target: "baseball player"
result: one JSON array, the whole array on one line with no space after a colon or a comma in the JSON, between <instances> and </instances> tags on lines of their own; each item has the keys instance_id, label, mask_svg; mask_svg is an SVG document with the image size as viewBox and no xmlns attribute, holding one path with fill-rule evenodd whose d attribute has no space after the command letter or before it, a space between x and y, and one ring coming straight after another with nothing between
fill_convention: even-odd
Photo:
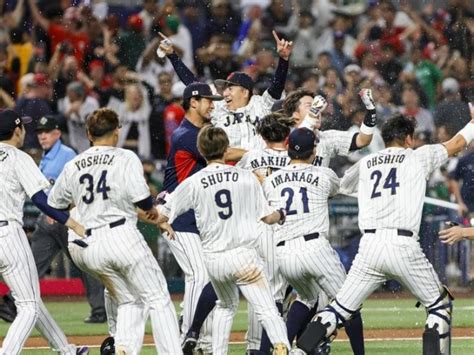
<instances>
[{"instance_id":1,"label":"baseball player","mask_svg":"<svg viewBox=\"0 0 474 355\"><path fill-rule=\"evenodd\" d=\"M172 134L170 152L164 178L163 190L169 193L173 192L177 186L189 177L206 166L206 162L197 149L197 136L202 126L210 121L210 117L215 102L224 99L220 96L213 95L211 89L207 84L197 82L189 85L185 88L183 95L183 106L186 111L186 115L180 125ZM192 210L174 219L172 226L179 238L172 240L167 240L172 252L185 275L185 291L183 303L183 322L181 328L183 336L183 346L186 353L192 350L197 344L199 333L191 334L190 326L200 295L208 296L207 292L203 291L204 286L210 282L203 259L201 244L194 214ZM204 351L211 351L211 344L210 335L212 322L208 323L202 333L200 344ZM188 345L185 336L189 336L192 342Z\"/></svg>"},{"instance_id":2,"label":"baseball player","mask_svg":"<svg viewBox=\"0 0 474 355\"><path fill-rule=\"evenodd\" d=\"M61 131L56 117L52 115L47 115L39 119L35 130L37 134L38 140L44 152L39 167L41 171L52 185L62 170L65 164L77 155L73 150L62 143L61 138ZM45 275L52 261L62 249L69 258L69 253L67 248L68 240L67 233L68 229L64 226L53 221L44 214L40 214L36 222L36 227L31 237L31 248L40 280ZM104 303L104 287L96 280L90 276L84 273L82 276L86 289L87 298L91 307L91 315L86 318L83 322L90 323L104 323L106 319ZM7 302L0 306L0 316L11 323L16 316L16 309L13 302ZM3 298L12 299L10 294Z\"/></svg>"},{"instance_id":3,"label":"baseball player","mask_svg":"<svg viewBox=\"0 0 474 355\"><path fill-rule=\"evenodd\" d=\"M0 191L0 272L5 282L11 290L18 313L4 338L0 354L19 354L34 325L48 341L54 349L62 354L83 354L88 352L88 348L78 348L68 343L66 337L49 313L41 300L40 295L38 275L27 237L22 227L23 223L23 207L26 195L30 197L35 205L45 214L72 229L79 235L84 235L84 228L80 225L66 213L52 208L47 205L47 196L43 190L49 188L50 184L40 171L30 156L18 149L23 146L26 133L24 124L31 122L31 118L23 118L16 112L12 110L5 110L0 112L0 176L2 180L2 187Z\"/></svg>"},{"instance_id":4,"label":"baseball player","mask_svg":"<svg viewBox=\"0 0 474 355\"><path fill-rule=\"evenodd\" d=\"M317 154L313 165L319 166L328 167L331 159L338 155L347 155L351 152L364 147L370 144L376 124L376 113L375 106L370 89L363 89L358 93L367 110L365 118L359 132L350 132L335 130L320 131L321 121L321 114L327 106L326 100L321 96L317 96L313 98L313 94L307 90L299 89L289 94L285 99L283 105L283 112L290 117L294 118L296 127L304 128L305 127L315 131L319 140Z\"/></svg>"},{"instance_id":5,"label":"baseball player","mask_svg":"<svg viewBox=\"0 0 474 355\"><path fill-rule=\"evenodd\" d=\"M276 256L279 270L283 276L298 292L302 304L308 307L303 309L295 308L294 304L289 312L287 326L289 341L292 342L301 326L307 323L308 311L316 305L320 291L323 290L330 298L334 297L344 282L345 276L345 271L338 256L327 240L329 225L328 199L336 194L339 188L339 179L333 171L328 168L311 166L317 151L316 146L316 136L313 131L305 128L300 128L292 131L289 136L288 147L288 155L291 160L289 165L283 168L266 178L263 184L263 188L266 196L272 206L285 206L288 220L288 224L275 227ZM354 354L364 354L363 343L353 347ZM360 323L355 325L356 330L362 328L362 319L358 316L354 321ZM348 333L355 332L350 324L347 329Z\"/></svg>"},{"instance_id":6,"label":"baseball player","mask_svg":"<svg viewBox=\"0 0 474 355\"><path fill-rule=\"evenodd\" d=\"M257 133L262 137L266 144L265 148L255 149L251 150L244 155L237 165L237 166L254 172L262 182L264 178L284 167L290 163L290 159L287 152L286 140L294 123L292 119L282 114L275 113L265 116L257 125ZM283 279L278 269L275 254L274 232L273 227L259 222L259 235L257 249L261 258L264 261L265 269L273 296L280 314L282 313L284 296L287 284ZM247 354L268 353L271 345L267 336L257 320L257 316L251 306L249 305L248 315L249 319L247 335Z\"/></svg>"},{"instance_id":7,"label":"baseball player","mask_svg":"<svg viewBox=\"0 0 474 355\"><path fill-rule=\"evenodd\" d=\"M72 204L76 206L77 212L86 228L86 237L80 245L74 245L70 247L71 256L78 267L101 280L114 300L118 303L115 341L117 354L139 354L143 336L139 337L131 330L143 327L143 305L149 310L156 347L159 354L181 354L178 326L175 311L168 292L165 278L157 262L136 226L137 216L136 207L140 208L153 220L158 216L143 174L143 167L138 157L131 151L115 147L118 141L120 128L118 115L110 109L103 108L95 111L89 116L86 123L87 135L93 146L67 163L64 169L49 194L48 203L52 206L62 209Z\"/></svg>"},{"instance_id":8,"label":"baseball player","mask_svg":"<svg viewBox=\"0 0 474 355\"><path fill-rule=\"evenodd\" d=\"M255 126L258 121L267 114L271 113L272 106L276 100L280 99L286 79L288 70L288 62L292 49L292 42L279 38L274 30L273 35L276 43L277 51L280 57L271 85L261 96L253 94L254 82L248 75L242 72L232 72L226 80L216 80L216 85L224 87L223 95L225 100L221 103L217 103L211 117L212 124L225 130L230 140L230 147L237 147L246 150L262 146L262 141L256 134ZM194 75L184 64L174 52L171 41L161 34L162 40L159 48L168 57L181 81L187 85L197 80ZM239 160L245 151L235 151L236 155L232 160ZM226 160L231 160L230 156L226 155Z\"/></svg>"},{"instance_id":9,"label":"baseball player","mask_svg":"<svg viewBox=\"0 0 474 355\"><path fill-rule=\"evenodd\" d=\"M276 308L261 262L255 249L257 237L257 222L261 220L269 224L284 222L284 212L270 209L263 195L259 181L251 172L224 164L224 154L230 143L223 129L209 125L201 129L198 138L198 149L208 162L208 166L187 179L178 186L162 209L162 215L172 220L191 209L195 211L197 225L200 233L205 263L212 283L219 299L214 313L213 326L212 351L214 355L227 354L231 326L239 301L239 289L255 309L274 346L274 354L287 354L289 346L286 336L285 325Z\"/></svg>"},{"instance_id":10,"label":"baseball player","mask_svg":"<svg viewBox=\"0 0 474 355\"><path fill-rule=\"evenodd\" d=\"M450 354L450 343L452 299L446 287L442 286L436 273L424 254L418 242L423 203L427 181L431 173L445 163L449 157L459 152L474 139L474 109L471 105L471 121L450 140L441 144L425 145L415 150L411 148L414 142L415 120L398 114L388 119L382 126L382 136L387 148L365 157L347 171L341 182L341 191L345 193L358 192L359 218L359 226L363 234L358 252L343 286L334 300L322 312L318 313L298 341L296 354L310 353L320 342L327 340L336 333L336 329L360 309L362 302L387 279L395 278L411 292L427 310L427 317L423 339L423 354Z\"/></svg>"}]
</instances>

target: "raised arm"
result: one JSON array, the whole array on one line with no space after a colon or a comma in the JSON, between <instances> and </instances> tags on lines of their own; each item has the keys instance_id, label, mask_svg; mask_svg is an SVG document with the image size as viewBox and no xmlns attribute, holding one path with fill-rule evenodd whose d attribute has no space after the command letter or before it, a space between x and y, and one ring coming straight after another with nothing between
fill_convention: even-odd
<instances>
[{"instance_id":1,"label":"raised arm","mask_svg":"<svg viewBox=\"0 0 474 355\"><path fill-rule=\"evenodd\" d=\"M366 114L359 133L356 138L356 148L359 149L365 147L371 143L376 123L376 113L375 104L372 95L371 89L362 89L359 93L359 95L366 108Z\"/></svg>"},{"instance_id":2,"label":"raised arm","mask_svg":"<svg viewBox=\"0 0 474 355\"><path fill-rule=\"evenodd\" d=\"M461 130L452 138L448 141L443 143L450 157L460 152L468 144L474 139L474 107L470 102L469 104L470 111L471 117L471 121Z\"/></svg>"},{"instance_id":3,"label":"raised arm","mask_svg":"<svg viewBox=\"0 0 474 355\"><path fill-rule=\"evenodd\" d=\"M160 52L164 53L168 58L177 74L180 79L186 86L194 82L198 81L192 72L182 61L175 52L172 43L162 32L158 32L162 39L160 43L157 51L157 55L161 58Z\"/></svg>"},{"instance_id":4,"label":"raised arm","mask_svg":"<svg viewBox=\"0 0 474 355\"><path fill-rule=\"evenodd\" d=\"M43 16L39 10L35 0L28 0L28 2L32 16L35 22L36 22L46 31L48 31L50 21Z\"/></svg>"},{"instance_id":5,"label":"raised arm","mask_svg":"<svg viewBox=\"0 0 474 355\"><path fill-rule=\"evenodd\" d=\"M268 89L268 93L276 100L280 99L283 92L287 76L289 64L289 58L291 54L293 42L284 39L280 39L275 31L272 31L275 40L279 56L279 60L277 68L274 75L270 86Z\"/></svg>"}]
</instances>

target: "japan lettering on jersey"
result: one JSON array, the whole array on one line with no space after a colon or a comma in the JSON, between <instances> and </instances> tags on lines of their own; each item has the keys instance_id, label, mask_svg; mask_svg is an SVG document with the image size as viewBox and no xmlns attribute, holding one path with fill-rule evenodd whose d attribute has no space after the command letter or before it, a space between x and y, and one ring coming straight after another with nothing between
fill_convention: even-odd
<instances>
[{"instance_id":1,"label":"japan lettering on jersey","mask_svg":"<svg viewBox=\"0 0 474 355\"><path fill-rule=\"evenodd\" d=\"M5 221L15 221L23 225L23 208L26 196L31 197L40 191L50 187L49 183L35 163L31 156L13 146L8 144L0 143L0 176L2 180L0 191L0 220Z\"/></svg>"},{"instance_id":2,"label":"japan lettering on jersey","mask_svg":"<svg viewBox=\"0 0 474 355\"><path fill-rule=\"evenodd\" d=\"M237 167L253 171L264 177L268 176L274 172L290 164L290 159L286 150L277 150L269 148L264 149L255 149L248 152L244 154L241 160L237 163Z\"/></svg>"},{"instance_id":3,"label":"japan lettering on jersey","mask_svg":"<svg viewBox=\"0 0 474 355\"><path fill-rule=\"evenodd\" d=\"M313 164L316 166L328 167L331 159L339 155L347 156L350 152L350 149L353 139L355 133L351 132L335 130L328 130L326 131L319 131L317 135L319 139L319 143L317 145L316 157Z\"/></svg>"},{"instance_id":4,"label":"japan lettering on jersey","mask_svg":"<svg viewBox=\"0 0 474 355\"><path fill-rule=\"evenodd\" d=\"M432 172L444 164L448 157L447 151L442 144L426 145L415 150L395 147L387 148L363 158L346 172L341 182L341 193L349 194L358 190L359 212L359 226L360 230L369 229L403 229L418 233L421 219L427 180Z\"/></svg>"},{"instance_id":5,"label":"japan lettering on jersey","mask_svg":"<svg viewBox=\"0 0 474 355\"><path fill-rule=\"evenodd\" d=\"M271 206L278 209L282 207L286 209L286 220L284 225L275 227L276 242L294 239L294 238L317 232L322 233L328 233L329 227L329 221L328 198L335 195L338 191L339 187L339 179L331 169L322 167L318 167L308 164L292 164L283 168L266 178L263 184L264 193Z\"/></svg>"},{"instance_id":6,"label":"japan lettering on jersey","mask_svg":"<svg viewBox=\"0 0 474 355\"><path fill-rule=\"evenodd\" d=\"M221 252L243 246L247 247L255 243L258 237L257 226L258 221L273 212L265 198L259 182L252 172L226 165L213 163L184 180L169 197L161 212L169 218L171 222L178 216L190 209L194 209L197 224L200 234L204 252Z\"/></svg>"},{"instance_id":7,"label":"japan lettering on jersey","mask_svg":"<svg viewBox=\"0 0 474 355\"><path fill-rule=\"evenodd\" d=\"M228 111L225 101L219 101L215 102L215 107L212 113L211 122L214 126L224 129L229 139L230 147L239 147L248 150L264 146L263 140L256 133L255 126L260 119L271 112L271 108L276 100L266 91L261 95L253 95L247 105L234 111Z\"/></svg>"},{"instance_id":8,"label":"japan lettering on jersey","mask_svg":"<svg viewBox=\"0 0 474 355\"><path fill-rule=\"evenodd\" d=\"M81 221L85 228L97 228L111 223L125 217L133 223L138 218L134 204L151 195L143 174L143 167L138 157L132 151L108 146L99 146L90 148L67 163L64 169L50 193L48 199L48 204L56 208L62 209L66 208L72 203L76 206Z\"/></svg>"}]
</instances>

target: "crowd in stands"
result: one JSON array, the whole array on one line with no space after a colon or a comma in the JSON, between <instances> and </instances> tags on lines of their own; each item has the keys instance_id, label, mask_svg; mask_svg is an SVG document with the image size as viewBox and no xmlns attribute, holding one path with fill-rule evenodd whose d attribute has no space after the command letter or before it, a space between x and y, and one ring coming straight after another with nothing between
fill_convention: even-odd
<instances>
[{"instance_id":1,"label":"crowd in stands","mask_svg":"<svg viewBox=\"0 0 474 355\"><path fill-rule=\"evenodd\" d=\"M441 8L429 2L407 1L402 6L389 0L369 0L347 2L332 0L160 0L127 1L75 0L0 0L0 108L12 108L35 121L28 128L25 148L34 155L39 146L35 132L35 123L46 114L57 114L61 121L66 143L80 153L89 147L84 128L85 119L95 109L105 106L116 109L122 121L120 145L134 150L144 159L166 159L171 134L185 116L180 101L184 87L167 58L160 59L156 54L161 32L171 40L177 53L202 81L211 83L217 79L224 79L233 71L242 70L255 80L255 93L261 94L269 85L277 63L272 30L292 41L294 46L284 95L300 87L325 96L329 104L323 116L323 129L357 130L365 115L357 94L361 87L372 87L379 124L396 111L417 119L417 145L446 140L466 124L470 117L467 102L474 101L474 3L461 0L446 0ZM463 158L462 171L453 164L434 178L434 184L447 181L448 171L453 179L472 187L473 177L467 170L474 158L472 149ZM459 200L467 197L458 183L452 189L463 209L474 211L474 202ZM334 164L338 169L357 160L362 151ZM365 151L384 148L378 136Z\"/></svg>"}]
</instances>

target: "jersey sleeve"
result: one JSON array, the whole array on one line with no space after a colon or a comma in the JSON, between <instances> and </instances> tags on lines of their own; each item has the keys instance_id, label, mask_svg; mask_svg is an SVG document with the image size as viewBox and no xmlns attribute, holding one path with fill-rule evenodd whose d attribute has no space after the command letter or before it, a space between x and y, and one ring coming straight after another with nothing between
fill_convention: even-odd
<instances>
[{"instance_id":1,"label":"jersey sleeve","mask_svg":"<svg viewBox=\"0 0 474 355\"><path fill-rule=\"evenodd\" d=\"M30 198L39 191L49 188L50 184L46 178L35 163L31 156L21 151L18 151L17 157L16 161L14 165L15 169L15 173L17 177L19 182L27 194Z\"/></svg>"},{"instance_id":2,"label":"jersey sleeve","mask_svg":"<svg viewBox=\"0 0 474 355\"><path fill-rule=\"evenodd\" d=\"M357 193L358 189L359 177L360 161L359 161L347 170L344 175L340 181L339 194L350 195L354 193Z\"/></svg>"},{"instance_id":3,"label":"jersey sleeve","mask_svg":"<svg viewBox=\"0 0 474 355\"><path fill-rule=\"evenodd\" d=\"M236 167L238 167L242 169L249 170L250 168L249 164L251 159L250 154L250 152L248 152L244 154L241 159L237 162Z\"/></svg>"},{"instance_id":4,"label":"jersey sleeve","mask_svg":"<svg viewBox=\"0 0 474 355\"><path fill-rule=\"evenodd\" d=\"M339 178L334 171L328 168L326 171L329 179L329 197L331 197L335 195L339 192L340 184L340 180Z\"/></svg>"},{"instance_id":5,"label":"jersey sleeve","mask_svg":"<svg viewBox=\"0 0 474 355\"><path fill-rule=\"evenodd\" d=\"M256 200L256 209L258 216L258 221L265 217L269 215L275 211L275 209L271 207L265 197L263 189L257 178L251 173L250 178L252 182L252 190Z\"/></svg>"},{"instance_id":6,"label":"jersey sleeve","mask_svg":"<svg viewBox=\"0 0 474 355\"><path fill-rule=\"evenodd\" d=\"M167 202L163 206L160 211L165 216L169 218L169 223L173 223L173 222L177 217L191 209L193 209L193 192L191 180L187 180L182 183L178 185L176 189L167 197Z\"/></svg>"},{"instance_id":7,"label":"jersey sleeve","mask_svg":"<svg viewBox=\"0 0 474 355\"><path fill-rule=\"evenodd\" d=\"M417 157L421 167L423 169L426 179L428 179L432 172L440 167L447 162L448 158L448 153L446 148L441 144L432 144L428 145L425 145L415 150L415 153Z\"/></svg>"},{"instance_id":8,"label":"jersey sleeve","mask_svg":"<svg viewBox=\"0 0 474 355\"><path fill-rule=\"evenodd\" d=\"M268 111L267 114L271 113L271 109L273 105L277 100L278 99L273 98L268 91L267 89L261 96L261 99L259 103L257 104L262 105L263 108Z\"/></svg>"},{"instance_id":9,"label":"jersey sleeve","mask_svg":"<svg viewBox=\"0 0 474 355\"><path fill-rule=\"evenodd\" d=\"M127 167L124 171L124 178L126 182L127 189L127 193L133 203L138 202L150 196L150 191L147 183L145 179L144 174L143 166L140 160L134 153L130 152Z\"/></svg>"},{"instance_id":10,"label":"jersey sleeve","mask_svg":"<svg viewBox=\"0 0 474 355\"><path fill-rule=\"evenodd\" d=\"M338 155L346 156L350 153L350 149L352 141L354 136L357 132L342 131L336 130L329 130L323 132L323 138L328 149L330 157L334 157Z\"/></svg>"},{"instance_id":11,"label":"jersey sleeve","mask_svg":"<svg viewBox=\"0 0 474 355\"><path fill-rule=\"evenodd\" d=\"M186 178L195 173L198 166L198 161L201 160L204 162L204 158L203 158L198 150L194 140L188 140L183 137L178 142L175 153L174 160L178 182L179 183L183 182Z\"/></svg>"},{"instance_id":12,"label":"jersey sleeve","mask_svg":"<svg viewBox=\"0 0 474 355\"><path fill-rule=\"evenodd\" d=\"M65 209L69 207L73 201L72 195L72 191L70 189L71 185L68 181L68 164L66 164L65 167L57 179L55 183L49 193L48 198L48 205L54 208L59 209Z\"/></svg>"}]
</instances>

